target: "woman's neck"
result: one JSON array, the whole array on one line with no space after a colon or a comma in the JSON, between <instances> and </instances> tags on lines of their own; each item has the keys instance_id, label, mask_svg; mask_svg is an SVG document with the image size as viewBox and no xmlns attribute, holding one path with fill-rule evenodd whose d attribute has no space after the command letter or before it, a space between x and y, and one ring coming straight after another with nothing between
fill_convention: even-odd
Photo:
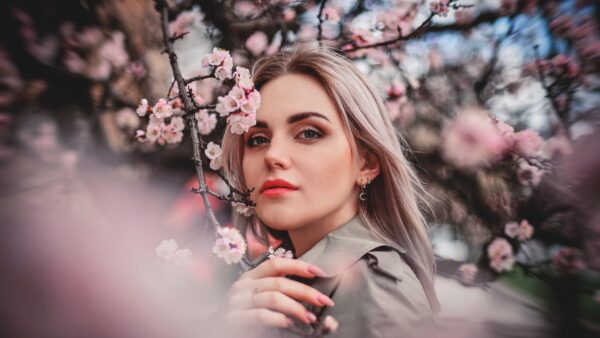
<instances>
[{"instance_id":1,"label":"woman's neck","mask_svg":"<svg viewBox=\"0 0 600 338\"><path fill-rule=\"evenodd\" d=\"M288 230L288 233L295 250L295 256L300 257L309 250L328 234L346 223L356 215L359 209L357 208L348 208L337 211L303 226Z\"/></svg>"}]
</instances>

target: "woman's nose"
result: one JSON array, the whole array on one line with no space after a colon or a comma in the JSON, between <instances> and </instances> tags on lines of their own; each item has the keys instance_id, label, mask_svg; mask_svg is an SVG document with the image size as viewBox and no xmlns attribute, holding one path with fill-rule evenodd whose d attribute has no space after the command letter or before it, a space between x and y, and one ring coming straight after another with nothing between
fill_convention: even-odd
<instances>
[{"instance_id":1,"label":"woman's nose","mask_svg":"<svg viewBox=\"0 0 600 338\"><path fill-rule=\"evenodd\" d=\"M289 169L291 162L290 155L290 151L284 140L273 137L270 142L269 147L265 155L265 163L269 169Z\"/></svg>"}]
</instances>

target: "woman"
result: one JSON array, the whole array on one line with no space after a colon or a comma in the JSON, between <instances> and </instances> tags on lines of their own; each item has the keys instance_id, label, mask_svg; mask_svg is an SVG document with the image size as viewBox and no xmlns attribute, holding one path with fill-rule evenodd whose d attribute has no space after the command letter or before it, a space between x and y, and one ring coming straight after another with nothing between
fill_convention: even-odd
<instances>
[{"instance_id":1,"label":"woman","mask_svg":"<svg viewBox=\"0 0 600 338\"><path fill-rule=\"evenodd\" d=\"M414 172L404 155L401 144L377 92L349 60L326 48L304 45L260 59L253 68L253 79L262 99L255 126L242 136L226 132L223 142L226 174L234 186L243 189L254 188L251 197L256 204L254 215L237 221L243 230L250 226L260 236L267 232L282 241L284 247L293 251L295 260L280 258L267 261L242 275L230 290L226 317L230 323L258 323L265 327L279 328L278 333L285 337L313 333L325 325L331 327L339 323L335 337L393 337L405 335L412 327L431 316L439 307L433 286L434 259L423 217L419 209L419 199L423 192Z\"/></svg>"}]
</instances>

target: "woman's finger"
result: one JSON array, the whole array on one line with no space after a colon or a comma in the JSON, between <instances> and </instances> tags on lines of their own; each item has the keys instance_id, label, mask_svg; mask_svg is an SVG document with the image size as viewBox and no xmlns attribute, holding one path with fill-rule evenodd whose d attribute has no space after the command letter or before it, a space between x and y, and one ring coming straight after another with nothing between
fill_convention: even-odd
<instances>
[{"instance_id":1,"label":"woman's finger","mask_svg":"<svg viewBox=\"0 0 600 338\"><path fill-rule=\"evenodd\" d=\"M278 291L294 299L312 304L319 307L328 306L334 306L334 302L327 296L315 289L302 283L283 277L268 277L255 280L254 287L255 288L261 291Z\"/></svg>"},{"instance_id":2,"label":"woman's finger","mask_svg":"<svg viewBox=\"0 0 600 338\"><path fill-rule=\"evenodd\" d=\"M287 275L295 275L307 278L313 278L319 276L321 277L325 275L324 271L318 267L309 263L298 260L281 258L275 258L264 262L255 268L243 274L241 278L251 278L253 279L267 277L277 277Z\"/></svg>"},{"instance_id":3,"label":"woman's finger","mask_svg":"<svg viewBox=\"0 0 600 338\"><path fill-rule=\"evenodd\" d=\"M282 313L263 308L258 308L249 310L230 312L227 316L227 321L233 325L243 325L248 326L257 324L274 327L287 328L293 323L291 319L287 317Z\"/></svg>"},{"instance_id":4,"label":"woman's finger","mask_svg":"<svg viewBox=\"0 0 600 338\"><path fill-rule=\"evenodd\" d=\"M261 292L252 293L252 303L255 308L264 308L280 312L289 316L293 316L297 318L301 321L307 324L316 322L316 316L307 310L303 305L280 292L276 291L263 291Z\"/></svg>"}]
</instances>

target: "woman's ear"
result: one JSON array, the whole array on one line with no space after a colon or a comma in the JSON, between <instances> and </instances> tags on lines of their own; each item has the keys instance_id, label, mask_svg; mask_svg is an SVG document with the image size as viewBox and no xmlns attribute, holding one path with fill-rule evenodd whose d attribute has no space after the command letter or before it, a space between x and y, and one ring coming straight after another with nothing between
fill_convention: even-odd
<instances>
[{"instance_id":1,"label":"woman's ear","mask_svg":"<svg viewBox=\"0 0 600 338\"><path fill-rule=\"evenodd\" d=\"M365 185L374 180L379 174L381 169L381 165L379 159L376 155L369 151L365 150L360 150L360 163L361 167L357 179L357 183L360 185Z\"/></svg>"}]
</instances>

